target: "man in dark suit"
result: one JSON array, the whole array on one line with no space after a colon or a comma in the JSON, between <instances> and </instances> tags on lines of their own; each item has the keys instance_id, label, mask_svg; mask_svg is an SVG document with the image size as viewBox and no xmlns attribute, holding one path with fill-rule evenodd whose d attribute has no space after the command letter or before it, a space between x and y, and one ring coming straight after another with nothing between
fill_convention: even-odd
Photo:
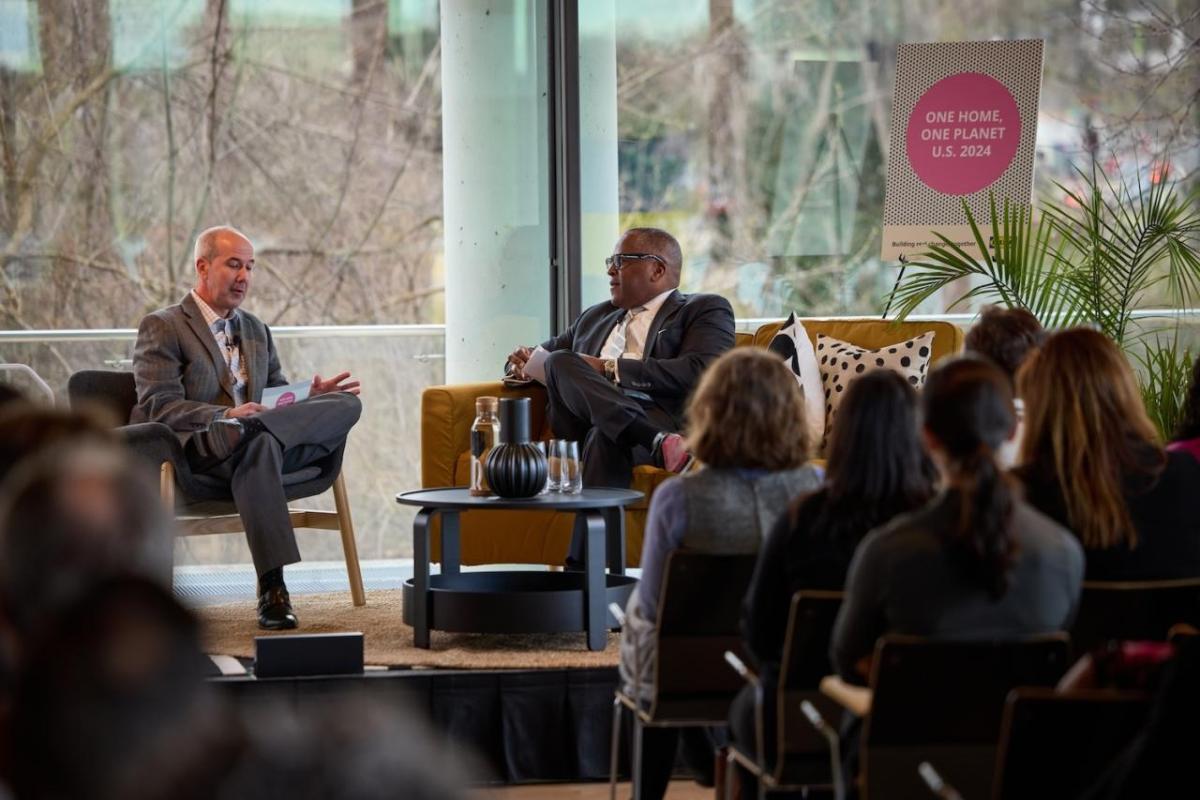
<instances>
[{"instance_id":1,"label":"man in dark suit","mask_svg":"<svg viewBox=\"0 0 1200 800\"><path fill-rule=\"evenodd\" d=\"M607 263L611 300L587 308L566 332L541 344L550 354L544 362L551 424L556 437L583 441L583 484L594 487L629 487L633 465L653 463L680 472L690 460L683 439L677 432L682 428L686 400L706 366L734 344L734 318L730 303L718 295L678 293L683 258L678 241L667 232L653 228L633 228L621 235ZM529 347L518 347L509 357L506 369L520 379L531 352Z\"/></svg>"},{"instance_id":2,"label":"man in dark suit","mask_svg":"<svg viewBox=\"0 0 1200 800\"><path fill-rule=\"evenodd\" d=\"M361 413L358 384L345 372L327 380L314 376L307 401L270 410L261 404L264 388L287 385L269 329L261 320L239 308L249 289L254 261L254 247L244 235L230 227L215 227L198 235L193 256L197 275L195 287L179 304L149 314L140 323L133 361L138 400L130 418L132 422L160 421L176 431L194 472L227 482L244 525L259 581L258 621L261 627L275 630L298 626L283 577L283 566L301 560L288 512L282 476L315 463L340 447Z\"/></svg>"}]
</instances>

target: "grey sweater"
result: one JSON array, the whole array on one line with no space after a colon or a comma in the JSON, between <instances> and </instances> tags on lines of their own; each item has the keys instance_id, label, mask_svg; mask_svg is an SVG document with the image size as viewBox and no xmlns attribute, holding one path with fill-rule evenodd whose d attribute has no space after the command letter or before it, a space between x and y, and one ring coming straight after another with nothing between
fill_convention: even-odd
<instances>
[{"instance_id":1,"label":"grey sweater","mask_svg":"<svg viewBox=\"0 0 1200 800\"><path fill-rule=\"evenodd\" d=\"M899 517L868 535L857 549L847 575L846 598L836 620L830 654L836 670L845 680L864 683L855 668L856 662L873 652L877 639L888 632L946 639L1002 639L1065 630L1073 621L1081 590L1085 559L1078 541L1065 529L1023 502L1016 503L1010 529L1019 546L1006 594L996 601L956 562L937 534L954 526L958 507L953 495L942 494L921 510Z\"/></svg>"}]
</instances>

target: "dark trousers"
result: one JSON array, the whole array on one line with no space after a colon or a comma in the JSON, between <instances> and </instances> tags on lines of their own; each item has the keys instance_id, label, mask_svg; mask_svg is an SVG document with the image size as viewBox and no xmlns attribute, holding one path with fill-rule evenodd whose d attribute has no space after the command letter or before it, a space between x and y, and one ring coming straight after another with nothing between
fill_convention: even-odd
<instances>
[{"instance_id":1,"label":"dark trousers","mask_svg":"<svg viewBox=\"0 0 1200 800\"><path fill-rule=\"evenodd\" d=\"M722 729L697 728L659 728L645 727L642 734L641 796L647 800L657 800L665 794L678 753L699 782L705 785L712 785L716 750L723 745L724 734Z\"/></svg>"},{"instance_id":2,"label":"dark trousers","mask_svg":"<svg viewBox=\"0 0 1200 800\"><path fill-rule=\"evenodd\" d=\"M267 431L252 438L232 456L203 474L229 482L234 502L243 523L257 575L301 560L289 515L282 475L308 467L331 454L344 443L349 432L361 414L361 404L357 396L338 392L316 396L297 404L267 411L257 415ZM195 457L188 448L189 460Z\"/></svg>"},{"instance_id":3,"label":"dark trousers","mask_svg":"<svg viewBox=\"0 0 1200 800\"><path fill-rule=\"evenodd\" d=\"M582 480L584 487L629 488L634 465L652 463L651 441L631 442L630 438L639 438L632 432L641 429L669 432L678 431L679 423L670 413L652 401L634 398L606 379L575 353L570 351L555 351L546 358L545 365L549 420L556 438L582 442ZM583 562L583 541L574 535L568 553L568 564Z\"/></svg>"}]
</instances>

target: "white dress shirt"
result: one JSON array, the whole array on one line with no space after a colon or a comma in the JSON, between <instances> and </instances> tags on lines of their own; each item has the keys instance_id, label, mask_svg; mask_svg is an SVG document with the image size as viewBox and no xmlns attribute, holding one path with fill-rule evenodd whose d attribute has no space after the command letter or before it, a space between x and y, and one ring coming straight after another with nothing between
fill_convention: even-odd
<instances>
[{"instance_id":1,"label":"white dress shirt","mask_svg":"<svg viewBox=\"0 0 1200 800\"><path fill-rule=\"evenodd\" d=\"M621 358L626 358L642 360L644 356L644 350L653 321L663 303L676 289L672 288L659 294L647 302L628 324L625 330L625 343L624 352ZM620 319L609 336L602 350L606 349L620 326ZM616 383L620 383L619 369L620 359L616 359Z\"/></svg>"},{"instance_id":2,"label":"white dress shirt","mask_svg":"<svg viewBox=\"0 0 1200 800\"><path fill-rule=\"evenodd\" d=\"M217 320L225 319L227 324L234 320L237 313L235 309L228 317L223 317L208 305L193 288L191 294L202 314L208 327L214 338L234 378L234 395L235 405L242 405L246 400L246 388L248 376L244 360L241 356L240 344L231 344L228 338L223 342L214 329L214 324ZM232 358L236 349L237 359Z\"/></svg>"}]
</instances>

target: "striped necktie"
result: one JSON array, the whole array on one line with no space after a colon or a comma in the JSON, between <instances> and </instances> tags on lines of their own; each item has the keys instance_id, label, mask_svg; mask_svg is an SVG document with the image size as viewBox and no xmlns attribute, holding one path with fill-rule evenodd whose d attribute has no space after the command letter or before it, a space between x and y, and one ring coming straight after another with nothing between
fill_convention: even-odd
<instances>
[{"instance_id":1,"label":"striped necktie","mask_svg":"<svg viewBox=\"0 0 1200 800\"><path fill-rule=\"evenodd\" d=\"M225 319L218 319L213 322L212 327L215 339L233 378L235 399L240 404L243 400L246 378L242 367L240 346L235 337L229 335L234 329L233 324Z\"/></svg>"},{"instance_id":2,"label":"striped necktie","mask_svg":"<svg viewBox=\"0 0 1200 800\"><path fill-rule=\"evenodd\" d=\"M637 315L646 310L646 306L639 306L628 311L622 318L610 336L601 354L602 359L616 359L621 357L626 353L627 331L629 325Z\"/></svg>"}]
</instances>

